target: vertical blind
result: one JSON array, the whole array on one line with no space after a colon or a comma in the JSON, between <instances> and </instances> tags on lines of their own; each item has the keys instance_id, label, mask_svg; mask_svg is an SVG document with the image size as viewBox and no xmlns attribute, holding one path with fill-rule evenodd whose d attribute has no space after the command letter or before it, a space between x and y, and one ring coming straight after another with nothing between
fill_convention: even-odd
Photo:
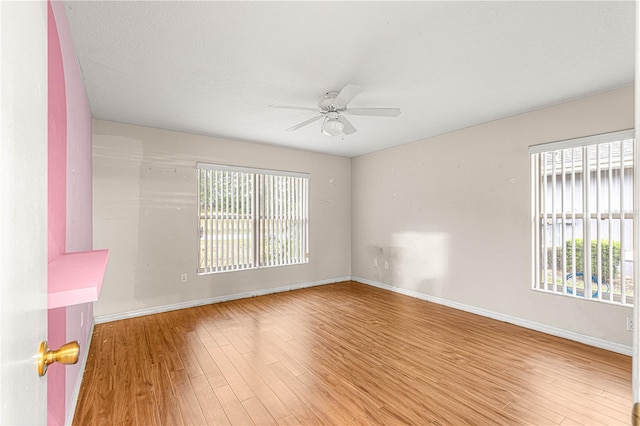
<instances>
[{"instance_id":1,"label":"vertical blind","mask_svg":"<svg viewBox=\"0 0 640 426\"><path fill-rule=\"evenodd\" d=\"M309 174L234 167L197 163L199 200L198 219L199 242L198 247L199 266L198 273L203 274L266 267L298 264L308 262L308 224Z\"/></svg>"},{"instance_id":2,"label":"vertical blind","mask_svg":"<svg viewBox=\"0 0 640 426\"><path fill-rule=\"evenodd\" d=\"M633 214L634 134L632 130L530 147L532 178L532 188L533 289L626 305L633 304L634 293L633 278Z\"/></svg>"}]
</instances>

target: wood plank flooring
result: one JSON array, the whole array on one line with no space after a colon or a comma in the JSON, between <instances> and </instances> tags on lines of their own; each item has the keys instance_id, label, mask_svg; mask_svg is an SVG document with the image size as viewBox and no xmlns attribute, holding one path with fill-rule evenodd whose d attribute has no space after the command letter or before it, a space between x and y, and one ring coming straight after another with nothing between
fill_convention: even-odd
<instances>
[{"instance_id":1,"label":"wood plank flooring","mask_svg":"<svg viewBox=\"0 0 640 426\"><path fill-rule=\"evenodd\" d=\"M347 282L107 323L95 326L73 425L242 425L415 424L452 425L473 424L607 425L630 424L631 412L631 358L354 282Z\"/></svg>"}]
</instances>

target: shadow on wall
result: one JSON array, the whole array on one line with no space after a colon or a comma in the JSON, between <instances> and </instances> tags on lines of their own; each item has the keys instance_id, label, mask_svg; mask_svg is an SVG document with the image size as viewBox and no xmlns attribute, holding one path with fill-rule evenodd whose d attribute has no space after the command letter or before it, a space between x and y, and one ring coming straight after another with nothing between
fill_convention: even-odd
<instances>
[{"instance_id":1,"label":"shadow on wall","mask_svg":"<svg viewBox=\"0 0 640 426\"><path fill-rule=\"evenodd\" d=\"M372 261L374 280L406 289L426 294L437 296L441 296L451 266L450 239L448 234L443 232L401 232L392 235L392 245L388 247L373 247Z\"/></svg>"}]
</instances>

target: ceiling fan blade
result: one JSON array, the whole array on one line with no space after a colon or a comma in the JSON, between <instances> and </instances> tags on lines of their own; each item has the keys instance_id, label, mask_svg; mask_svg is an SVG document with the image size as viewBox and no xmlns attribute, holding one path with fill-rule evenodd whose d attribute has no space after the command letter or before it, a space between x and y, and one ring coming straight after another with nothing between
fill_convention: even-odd
<instances>
[{"instance_id":1,"label":"ceiling fan blade","mask_svg":"<svg viewBox=\"0 0 640 426\"><path fill-rule=\"evenodd\" d=\"M343 108L358 94L359 94L362 88L356 85L350 84L346 84L343 88L333 101L333 105L338 109Z\"/></svg>"},{"instance_id":2,"label":"ceiling fan blade","mask_svg":"<svg viewBox=\"0 0 640 426\"><path fill-rule=\"evenodd\" d=\"M343 132L345 135L349 135L355 133L357 130L344 116L340 115L339 117L338 115L338 120L344 125Z\"/></svg>"},{"instance_id":3,"label":"ceiling fan blade","mask_svg":"<svg viewBox=\"0 0 640 426\"><path fill-rule=\"evenodd\" d=\"M320 115L319 115L298 124L292 127L285 130L286 131L294 131L299 129L320 119L324 116Z\"/></svg>"},{"instance_id":4,"label":"ceiling fan blade","mask_svg":"<svg viewBox=\"0 0 640 426\"><path fill-rule=\"evenodd\" d=\"M371 116L377 116L396 117L400 115L401 111L399 108L350 108L347 110L350 115Z\"/></svg>"},{"instance_id":5,"label":"ceiling fan blade","mask_svg":"<svg viewBox=\"0 0 640 426\"><path fill-rule=\"evenodd\" d=\"M286 109L296 110L311 111L318 111L318 107L307 107L297 106L283 105L273 104L268 106L271 108Z\"/></svg>"}]
</instances>

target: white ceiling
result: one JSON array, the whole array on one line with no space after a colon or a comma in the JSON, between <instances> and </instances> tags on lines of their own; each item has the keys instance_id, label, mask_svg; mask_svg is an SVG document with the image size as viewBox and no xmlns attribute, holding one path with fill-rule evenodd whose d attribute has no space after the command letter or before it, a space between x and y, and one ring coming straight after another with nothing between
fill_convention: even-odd
<instances>
[{"instance_id":1,"label":"white ceiling","mask_svg":"<svg viewBox=\"0 0 640 426\"><path fill-rule=\"evenodd\" d=\"M634 2L287 2L154 2L72 1L65 4L93 116L97 118L347 156L355 156L634 83ZM311 112L268 108L272 103L315 107L326 91L338 91L348 82L364 88L349 107L401 107L400 117L348 117L358 130L354 135L330 138L319 133L320 121L292 133L284 130L315 115Z\"/></svg>"}]
</instances>

